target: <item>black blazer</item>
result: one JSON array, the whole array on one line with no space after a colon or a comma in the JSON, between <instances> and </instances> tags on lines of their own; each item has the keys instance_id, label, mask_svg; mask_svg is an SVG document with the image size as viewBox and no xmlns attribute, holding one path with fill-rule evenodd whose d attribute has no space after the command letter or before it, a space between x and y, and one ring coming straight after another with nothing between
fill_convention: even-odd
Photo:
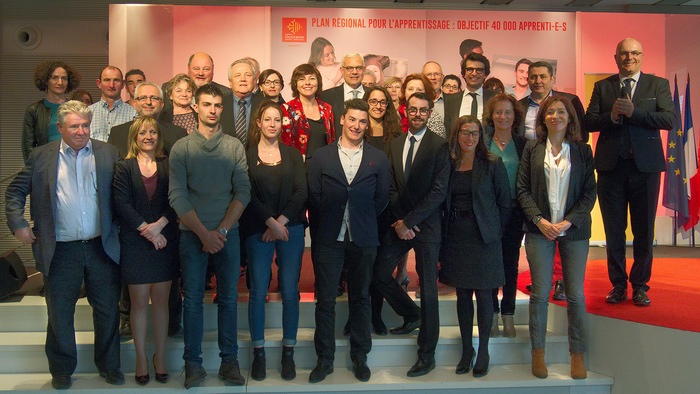
<instances>
[{"instance_id":1,"label":"black blazer","mask_svg":"<svg viewBox=\"0 0 700 394\"><path fill-rule=\"evenodd\" d=\"M233 95L226 96L225 94L222 102L223 106L223 110L221 115L220 122L223 132L234 137L235 137L234 104L238 99ZM264 98L261 94L252 94L251 99L251 104L250 117L252 118Z\"/></svg>"},{"instance_id":2,"label":"black blazer","mask_svg":"<svg viewBox=\"0 0 700 394\"><path fill-rule=\"evenodd\" d=\"M268 181L257 174L258 158L258 145L251 146L247 151L247 157L249 176L251 184L251 199L241 219L241 228L245 235L249 236L260 232L264 232L267 228L265 221L271 217L275 219L282 213L289 219L289 225L300 224L306 224L305 212L304 208L308 197L308 192L305 165L300 152L294 148L280 143L279 148L281 157L282 179L279 189L279 203L276 207L265 203L264 198L260 192L260 185Z\"/></svg>"},{"instance_id":3,"label":"black blazer","mask_svg":"<svg viewBox=\"0 0 700 394\"><path fill-rule=\"evenodd\" d=\"M459 114L464 95L467 91L463 91L452 94L443 94L444 102L445 116L444 122L448 139L456 122L459 118ZM486 106L488 100L496 94L493 90L483 90L483 105Z\"/></svg>"},{"instance_id":4,"label":"black blazer","mask_svg":"<svg viewBox=\"0 0 700 394\"><path fill-rule=\"evenodd\" d=\"M624 127L629 127L632 153L638 169L642 172L660 172L665 171L666 165L660 133L660 129L668 130L673 128L676 118L668 80L647 74L641 73L632 100L635 107L631 118L625 120L625 124L616 124L612 122L611 115L612 106L620 93L620 81L618 73L595 83L590 103L585 116L587 129L591 132L599 131L600 135L596 146L595 163L597 171L608 171L615 168L620 152L620 136Z\"/></svg>"},{"instance_id":5,"label":"black blazer","mask_svg":"<svg viewBox=\"0 0 700 394\"><path fill-rule=\"evenodd\" d=\"M129 130L134 121L132 121L112 127L108 140L108 142L118 148L120 158L124 159L128 153L128 138ZM183 128L166 122L158 121L163 139L164 154L168 155L172 147L177 140L186 136L187 136L187 131Z\"/></svg>"},{"instance_id":6,"label":"black blazer","mask_svg":"<svg viewBox=\"0 0 700 394\"><path fill-rule=\"evenodd\" d=\"M334 123L336 133L335 140L339 139L342 133L342 127L340 123L340 118L344 111L344 87L345 83L333 88L322 91L320 97L321 100L331 105L333 111Z\"/></svg>"},{"instance_id":7,"label":"black blazer","mask_svg":"<svg viewBox=\"0 0 700 394\"><path fill-rule=\"evenodd\" d=\"M567 99L573 106L580 124L581 135L583 142L588 142L589 138L589 133L585 126L585 112L581 102L577 95L571 94L569 93L552 90L552 97L561 97ZM528 95L518 101L520 106L526 116L529 105L530 96ZM524 124L520 134L524 134Z\"/></svg>"},{"instance_id":8,"label":"black blazer","mask_svg":"<svg viewBox=\"0 0 700 394\"><path fill-rule=\"evenodd\" d=\"M316 150L314 157L308 165L309 204L318 214L318 227L323 230L316 233L317 242L328 246L335 243L341 228L346 204L349 204L350 227L354 243L359 247L379 247L378 222L377 217L388 204L389 194L389 179L390 167L386 154L368 143L364 143L361 163L352 182L349 185L339 158L338 147L339 139L332 143Z\"/></svg>"},{"instance_id":9,"label":"black blazer","mask_svg":"<svg viewBox=\"0 0 700 394\"><path fill-rule=\"evenodd\" d=\"M417 225L420 231L416 233L416 239L423 242L441 242L442 223L441 214L441 207L446 198L451 168L449 157L447 141L431 131L427 129L415 154L409 178L405 181L403 167L403 150L405 141L409 133L404 134L392 140L390 150L391 174L390 205L393 218L391 222L402 219L407 227L411 228Z\"/></svg>"},{"instance_id":10,"label":"black blazer","mask_svg":"<svg viewBox=\"0 0 700 394\"><path fill-rule=\"evenodd\" d=\"M489 159L485 160L475 158L472 171L472 181L471 186L474 215L483 241L486 244L498 241L502 238L510 217L512 206L510 189L506 169L500 157L489 154ZM454 174L456 169L452 167L443 217L443 231L446 231L449 225L451 208L451 195Z\"/></svg>"},{"instance_id":11,"label":"black blazer","mask_svg":"<svg viewBox=\"0 0 700 394\"><path fill-rule=\"evenodd\" d=\"M571 240L578 240L589 239L591 235L591 213L596 199L596 185L593 158L591 147L587 144L582 142L570 142L571 172L564 219L572 223L563 238ZM540 230L532 222L533 217L540 215L545 219L551 220L551 215L544 169L544 162L546 142L538 139L527 142L522 156L517 179L517 190L518 200L526 218L525 227L526 232L541 234Z\"/></svg>"}]
</instances>

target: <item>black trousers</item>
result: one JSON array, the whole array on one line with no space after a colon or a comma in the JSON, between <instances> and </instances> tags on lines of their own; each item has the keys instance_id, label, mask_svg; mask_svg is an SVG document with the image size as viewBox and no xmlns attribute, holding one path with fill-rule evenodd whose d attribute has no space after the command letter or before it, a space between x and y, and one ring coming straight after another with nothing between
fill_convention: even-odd
<instances>
[{"instance_id":1,"label":"black trousers","mask_svg":"<svg viewBox=\"0 0 700 394\"><path fill-rule=\"evenodd\" d=\"M439 336L439 310L437 284L437 264L440 247L440 242L422 242L418 240L401 240L392 228L386 234L378 252L378 256L374 267L373 284L397 314L403 317L405 322L421 319L421 324L418 339L418 355L420 359L433 360ZM419 308L415 303L396 281L392 275L401 257L411 249L415 252L417 270L421 295Z\"/></svg>"},{"instance_id":2,"label":"black trousers","mask_svg":"<svg viewBox=\"0 0 700 394\"><path fill-rule=\"evenodd\" d=\"M74 323L75 307L83 280L86 284L87 298L93 309L94 341L94 361L98 370L104 372L120 368L119 319L118 307L120 288L120 267L105 253L100 236L90 241L56 242L56 248L52 259L48 276L44 275L45 294L48 316L48 322L45 349L52 376L73 374L77 366L77 354Z\"/></svg>"},{"instance_id":3,"label":"black trousers","mask_svg":"<svg viewBox=\"0 0 700 394\"><path fill-rule=\"evenodd\" d=\"M610 171L598 171L598 196L606 237L606 245L609 278L613 286L627 288L628 279L634 289L649 290L647 283L650 280L653 256L654 228L660 184L660 173L644 173L639 171L633 159L624 159L620 158L616 167ZM626 262L625 257L627 217L629 207L633 237L633 253L634 261L628 278L626 270Z\"/></svg>"},{"instance_id":4,"label":"black trousers","mask_svg":"<svg viewBox=\"0 0 700 394\"><path fill-rule=\"evenodd\" d=\"M370 319L371 311L369 297L369 287L371 282L373 266L376 255L376 247L359 247L350 241L338 242L331 245L316 244L315 260L314 265L316 296L315 320L316 326L314 341L316 351L319 361L328 364L332 364L334 360L335 348L335 308L338 283L345 261L346 262L348 281L349 318L351 357L353 361L365 361L372 346L370 328Z\"/></svg>"},{"instance_id":5,"label":"black trousers","mask_svg":"<svg viewBox=\"0 0 700 394\"><path fill-rule=\"evenodd\" d=\"M492 290L492 300L494 313L500 313L503 315L513 315L515 311L515 304L517 289L518 267L519 265L520 251L524 234L523 229L523 221L524 216L520 208L515 208L512 212L510 220L505 230L502 240L502 249L505 280L503 287L503 295L499 309L498 294L498 288Z\"/></svg>"}]
</instances>

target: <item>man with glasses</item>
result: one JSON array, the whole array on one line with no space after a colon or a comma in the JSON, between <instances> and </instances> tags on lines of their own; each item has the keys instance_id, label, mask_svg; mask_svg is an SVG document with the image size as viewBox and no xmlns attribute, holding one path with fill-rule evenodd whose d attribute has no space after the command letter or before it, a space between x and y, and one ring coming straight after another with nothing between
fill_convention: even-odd
<instances>
[{"instance_id":1,"label":"man with glasses","mask_svg":"<svg viewBox=\"0 0 700 394\"><path fill-rule=\"evenodd\" d=\"M341 68L341 73L345 82L337 87L325 90L321 94L321 100L331 105L333 110L334 122L336 133L336 138L339 138L342 133L342 126L340 123L340 118L344 110L344 103L348 100L356 98L362 98L364 95L364 89L362 82L365 73L364 58L358 53L348 53L343 58Z\"/></svg>"},{"instance_id":2,"label":"man with glasses","mask_svg":"<svg viewBox=\"0 0 700 394\"><path fill-rule=\"evenodd\" d=\"M497 92L490 90L483 90L483 84L486 78L490 73L490 62L486 57L479 53L470 53L465 57L461 63L461 68L462 76L466 83L466 88L463 94L458 94L450 95L445 97L445 116L444 118L445 126L449 136L458 118L464 115L470 115L481 119L484 107L488 100Z\"/></svg>"},{"instance_id":3,"label":"man with glasses","mask_svg":"<svg viewBox=\"0 0 700 394\"><path fill-rule=\"evenodd\" d=\"M124 88L124 81L122 72L119 68L112 66L107 66L101 70L100 77L96 81L97 86L102 91L101 99L97 102L89 106L93 114L91 126L92 138L100 141L107 142L111 128L118 125L133 120L137 114L134 108L122 101L121 96L122 89Z\"/></svg>"},{"instance_id":4,"label":"man with glasses","mask_svg":"<svg viewBox=\"0 0 700 394\"><path fill-rule=\"evenodd\" d=\"M136 87L134 94L134 99L135 107L138 116L151 116L157 119L164 105L162 89L155 84L150 82L143 82ZM134 122L133 120L126 123L113 127L110 132L108 142L118 148L120 157L125 158L128 152L128 139L129 129ZM163 138L165 154L168 154L175 142L188 134L184 128L159 120L159 124L161 132L159 138Z\"/></svg>"},{"instance_id":5,"label":"man with glasses","mask_svg":"<svg viewBox=\"0 0 700 394\"><path fill-rule=\"evenodd\" d=\"M407 373L410 378L425 375L435 368L435 351L439 335L439 326L437 280L437 263L441 240L441 206L446 198L450 167L447 141L428 129L427 122L434 104L426 93L420 92L408 97L406 111L409 122L408 132L392 140L390 151L391 174L390 205L393 226L383 237L375 264L373 283L394 310L405 321L402 326L389 330L394 335L407 334L420 327L418 338L418 360ZM419 308L392 276L399 259L411 249L415 251L417 270L421 295Z\"/></svg>"},{"instance_id":6,"label":"man with glasses","mask_svg":"<svg viewBox=\"0 0 700 394\"><path fill-rule=\"evenodd\" d=\"M434 106L433 111L435 112L444 119L444 99L441 88L443 77L442 67L436 61L429 61L424 64L421 72L431 83L436 93L436 97L434 101Z\"/></svg>"},{"instance_id":7,"label":"man with glasses","mask_svg":"<svg viewBox=\"0 0 700 394\"><path fill-rule=\"evenodd\" d=\"M618 44L614 56L619 73L596 82L585 118L588 131L600 133L595 152L595 165L598 175L598 196L605 231L609 278L614 288L606 296L607 303L616 304L626 301L628 280L633 288L632 296L634 305L647 307L651 302L647 295L651 273L653 254L654 227L660 183L660 173L667 168L659 129L670 130L677 124L668 80L640 72L643 54L641 42L627 37ZM628 278L625 258L627 217L628 207L632 222L634 262Z\"/></svg>"}]
</instances>

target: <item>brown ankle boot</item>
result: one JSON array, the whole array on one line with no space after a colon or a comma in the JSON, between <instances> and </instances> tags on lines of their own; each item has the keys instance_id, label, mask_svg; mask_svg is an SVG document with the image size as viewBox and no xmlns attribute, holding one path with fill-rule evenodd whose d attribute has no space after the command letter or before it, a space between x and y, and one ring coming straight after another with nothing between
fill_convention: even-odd
<instances>
[{"instance_id":1,"label":"brown ankle boot","mask_svg":"<svg viewBox=\"0 0 700 394\"><path fill-rule=\"evenodd\" d=\"M531 353L532 357L532 374L536 377L544 379L548 377L548 371L545 360L545 348L539 349L532 349Z\"/></svg>"},{"instance_id":2,"label":"brown ankle boot","mask_svg":"<svg viewBox=\"0 0 700 394\"><path fill-rule=\"evenodd\" d=\"M571 377L574 379L583 379L587 378L587 374L585 366L584 357L584 353L571 353Z\"/></svg>"}]
</instances>

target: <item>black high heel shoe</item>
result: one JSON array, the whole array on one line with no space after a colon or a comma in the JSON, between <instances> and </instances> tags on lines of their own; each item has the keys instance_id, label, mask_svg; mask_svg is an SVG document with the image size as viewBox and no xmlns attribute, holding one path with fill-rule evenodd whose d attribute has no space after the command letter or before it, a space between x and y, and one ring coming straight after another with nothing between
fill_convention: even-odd
<instances>
[{"instance_id":1,"label":"black high heel shoe","mask_svg":"<svg viewBox=\"0 0 700 394\"><path fill-rule=\"evenodd\" d=\"M142 376L136 375L134 376L135 380L139 386L144 386L149 383L150 379L150 375L148 373L145 375L140 375Z\"/></svg>"},{"instance_id":2,"label":"black high heel shoe","mask_svg":"<svg viewBox=\"0 0 700 394\"><path fill-rule=\"evenodd\" d=\"M473 371L473 375L475 378L479 378L487 375L488 373L489 365L490 361L490 357L487 353L483 358L484 362L482 362L482 358L479 359L474 366Z\"/></svg>"},{"instance_id":3,"label":"black high heel shoe","mask_svg":"<svg viewBox=\"0 0 700 394\"><path fill-rule=\"evenodd\" d=\"M408 291L408 286L410 282L410 279L407 275L402 281L398 282L400 286L404 288L405 291Z\"/></svg>"},{"instance_id":4,"label":"black high heel shoe","mask_svg":"<svg viewBox=\"0 0 700 394\"><path fill-rule=\"evenodd\" d=\"M155 379L157 382L165 384L169 381L169 375L168 373L162 374L158 373L157 370L155 362L155 354L154 354L152 359L154 367L155 375Z\"/></svg>"},{"instance_id":5,"label":"black high heel shoe","mask_svg":"<svg viewBox=\"0 0 700 394\"><path fill-rule=\"evenodd\" d=\"M474 364L474 361L476 357L476 350L472 347L471 351L471 355L464 353L463 354L456 368L455 373L459 375L469 373L472 368Z\"/></svg>"}]
</instances>

